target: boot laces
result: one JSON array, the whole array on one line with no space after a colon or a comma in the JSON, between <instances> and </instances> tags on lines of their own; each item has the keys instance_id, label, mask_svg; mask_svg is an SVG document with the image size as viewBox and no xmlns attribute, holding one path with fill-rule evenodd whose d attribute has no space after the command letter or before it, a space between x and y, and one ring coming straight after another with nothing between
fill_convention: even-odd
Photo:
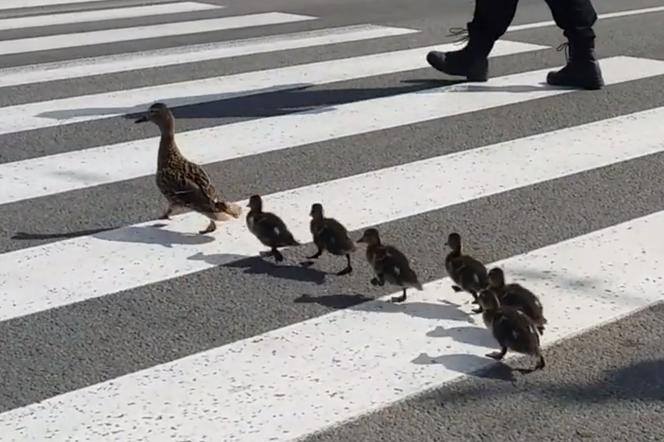
<instances>
[{"instance_id":1,"label":"boot laces","mask_svg":"<svg viewBox=\"0 0 664 442\"><path fill-rule=\"evenodd\" d=\"M561 44L555 50L559 52L564 51L566 60L568 64L571 61L571 57L570 48L569 42L565 42Z\"/></svg>"},{"instance_id":2,"label":"boot laces","mask_svg":"<svg viewBox=\"0 0 664 442\"><path fill-rule=\"evenodd\" d=\"M453 27L449 29L449 34L446 35L446 37L457 37L461 36L461 38L453 42L457 44L464 43L468 41L469 41L469 36L468 32L466 28L457 27Z\"/></svg>"}]
</instances>

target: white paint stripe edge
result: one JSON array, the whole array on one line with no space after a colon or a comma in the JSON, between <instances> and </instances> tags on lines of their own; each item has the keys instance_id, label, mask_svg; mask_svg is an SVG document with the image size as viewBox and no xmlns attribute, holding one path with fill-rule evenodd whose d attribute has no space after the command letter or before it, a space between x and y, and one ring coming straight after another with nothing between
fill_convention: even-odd
<instances>
[{"instance_id":1,"label":"white paint stripe edge","mask_svg":"<svg viewBox=\"0 0 664 442\"><path fill-rule=\"evenodd\" d=\"M327 61L197 80L72 97L0 108L0 135L5 134L85 122L124 115L145 110L148 105L155 101L163 101L171 107L190 105L264 93L281 91L352 80L425 68L428 64L422 54L433 48L417 48L408 50ZM495 56L499 56L545 49L548 47L512 42L501 42Z\"/></svg>"},{"instance_id":2,"label":"white paint stripe edge","mask_svg":"<svg viewBox=\"0 0 664 442\"><path fill-rule=\"evenodd\" d=\"M0 30L13 30L27 28L34 28L57 25L103 21L134 18L149 16L154 16L221 9L224 7L211 4L192 2L178 2L180 3L157 4L142 6L98 10L68 13L0 19Z\"/></svg>"},{"instance_id":3,"label":"white paint stripe edge","mask_svg":"<svg viewBox=\"0 0 664 442\"><path fill-rule=\"evenodd\" d=\"M314 111L255 120L177 134L178 143L189 158L203 164L218 162L276 151L334 139L427 121L575 92L567 90L541 86L548 69L495 78L482 85L465 84L335 106ZM154 171L158 138L152 138L0 165L0 204L4 204L151 175ZM664 62L660 61L622 57L600 60L605 72L605 82L610 85L664 74ZM358 115L372 115L371 119L358 117ZM214 150L207 146L217 146Z\"/></svg>"},{"instance_id":4,"label":"white paint stripe edge","mask_svg":"<svg viewBox=\"0 0 664 442\"><path fill-rule=\"evenodd\" d=\"M6 87L124 72L151 68L162 67L264 53L374 39L419 33L419 30L369 25L361 25L332 28L262 37L172 48L81 59L71 61L38 64L0 70L0 87Z\"/></svg>"},{"instance_id":5,"label":"white paint stripe edge","mask_svg":"<svg viewBox=\"0 0 664 442\"><path fill-rule=\"evenodd\" d=\"M468 322L468 317L442 299L459 304L468 300L468 295L454 294L447 278L426 284L423 292L412 292L410 302L398 307L382 300L329 314L59 396L0 415L0 430L7 442L91 440L104 433L106 442L216 439L237 442L273 441L290 442L452 381L464 373L493 363L482 356L497 348L486 329ZM661 234L664 212L657 213L508 259L500 262L510 280L516 275L529 275L526 284L541 296L550 323L542 342L549 344L661 300L661 284L655 277L664 258L664 238ZM460 356L477 356L476 361L459 367ZM376 293L366 281L366 294ZM474 250L482 245L468 244Z\"/></svg>"},{"instance_id":6,"label":"white paint stripe edge","mask_svg":"<svg viewBox=\"0 0 664 442\"><path fill-rule=\"evenodd\" d=\"M317 20L319 18L308 16L275 12L265 13L173 23L95 31L30 38L0 41L0 55L7 55L104 44L173 36L195 34L225 30Z\"/></svg>"},{"instance_id":7,"label":"white paint stripe edge","mask_svg":"<svg viewBox=\"0 0 664 442\"><path fill-rule=\"evenodd\" d=\"M40 7L51 6L68 5L82 3L95 3L109 0L3 0L0 3L0 10L17 9L24 9Z\"/></svg>"},{"instance_id":8,"label":"white paint stripe edge","mask_svg":"<svg viewBox=\"0 0 664 442\"><path fill-rule=\"evenodd\" d=\"M638 15L654 13L664 12L664 6L660 6L658 7L654 7L631 10L627 10L602 14L598 14L598 20L602 20L618 18ZM555 25L555 21L546 21L542 22L529 23L510 26L506 32L514 32L524 30L546 27Z\"/></svg>"},{"instance_id":9,"label":"white paint stripe edge","mask_svg":"<svg viewBox=\"0 0 664 442\"><path fill-rule=\"evenodd\" d=\"M308 212L312 202L321 201L330 215L338 218L351 230L404 218L573 174L664 151L664 135L659 129L664 107L656 109L444 156L375 171L265 196L266 208L279 213L290 226L295 236L303 241L309 241ZM224 224L213 237L194 234L206 223L197 213L174 218L165 228L155 228L153 221L90 236L76 238L0 255L0 321L70 304L205 270L258 254L263 248L248 232L242 220ZM383 204L385 194L390 196L390 204ZM495 173L495 164L501 164L500 173ZM246 189L250 193L261 189ZM349 206L349 194L354 202ZM155 212L162 210L158 205Z\"/></svg>"}]
</instances>

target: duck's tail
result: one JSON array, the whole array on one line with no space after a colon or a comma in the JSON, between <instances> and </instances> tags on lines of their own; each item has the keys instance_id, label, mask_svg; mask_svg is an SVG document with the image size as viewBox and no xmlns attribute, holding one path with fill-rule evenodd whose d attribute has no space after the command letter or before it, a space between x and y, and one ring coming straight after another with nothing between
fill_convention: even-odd
<instances>
[{"instance_id":1,"label":"duck's tail","mask_svg":"<svg viewBox=\"0 0 664 442\"><path fill-rule=\"evenodd\" d=\"M222 212L231 216L236 219L237 219L241 216L243 211L241 206L232 202L218 201L214 204L217 211Z\"/></svg>"},{"instance_id":2,"label":"duck's tail","mask_svg":"<svg viewBox=\"0 0 664 442\"><path fill-rule=\"evenodd\" d=\"M416 281L416 282L412 284L412 288L414 288L418 290L419 291L423 291L423 285L418 281Z\"/></svg>"},{"instance_id":3,"label":"duck's tail","mask_svg":"<svg viewBox=\"0 0 664 442\"><path fill-rule=\"evenodd\" d=\"M410 276L404 284L404 286L411 288L413 288L419 291L423 291L423 285L422 285L414 271L411 270L412 274L408 276Z\"/></svg>"},{"instance_id":4,"label":"duck's tail","mask_svg":"<svg viewBox=\"0 0 664 442\"><path fill-rule=\"evenodd\" d=\"M293 235L289 232L288 233L283 239L283 245L284 247L291 246L298 246L302 244L296 240Z\"/></svg>"}]
</instances>

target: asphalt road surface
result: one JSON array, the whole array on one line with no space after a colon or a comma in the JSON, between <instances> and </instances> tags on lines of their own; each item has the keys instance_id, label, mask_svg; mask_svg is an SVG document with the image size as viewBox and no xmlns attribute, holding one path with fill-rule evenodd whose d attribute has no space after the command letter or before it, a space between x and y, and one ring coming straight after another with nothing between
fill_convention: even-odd
<instances>
[{"instance_id":1,"label":"asphalt road surface","mask_svg":"<svg viewBox=\"0 0 664 442\"><path fill-rule=\"evenodd\" d=\"M600 158L602 146L589 142L587 157L573 150L574 134L561 135L555 161L538 161L538 152L522 171L509 167L521 155L496 153L491 168L483 169L464 152L664 106L664 69L624 62L613 72L604 68L610 83L603 91L539 94L542 86L518 85L457 95L458 110L422 110L426 97L339 113L354 103L413 93L436 100L434 89L454 84L422 64L428 47L452 42L447 29L464 25L471 15L471 2L452 0L207 0L203 3L128 0L76 2L30 1L34 8L17 9L19 1L0 2L0 397L0 438L3 442L144 441L203 442L290 441L299 436L307 442L603 441L664 441L664 306L657 303L662 270L655 270L664 249L655 234L633 273L620 266L621 248L568 265L590 266L594 258L609 276L632 282L619 289L649 292L647 301L614 309L623 316L615 322L591 309L565 314L549 305L570 302L563 296L545 298L545 305L572 325L560 326L546 349L547 368L524 376L508 367L528 363L519 359L486 368L487 358L444 347L448 318L438 317L430 304L424 319L386 313L385 328L376 332L396 342L383 369L404 360L399 376L412 378L395 397L381 393L380 369L349 361L343 378L319 380L341 391L355 379L359 384L340 395L339 420L326 399L288 391L258 405L225 384L247 374L246 384L265 390L285 376L277 363L261 377L250 378L260 361L233 366L227 374L206 372L206 393L190 391L192 403L214 395L225 398L227 422L192 414L187 396L171 396L161 406L157 387L141 395L145 409L133 409L128 383L117 392L112 381L174 361L212 350L230 361L234 343L333 313L395 290L370 286L371 272L359 252L352 276L330 276L345 260L325 255L308 270L297 263L307 251L286 251L287 262L276 268L255 255L261 246L238 235L244 219L212 235L157 234L124 228L157 219L165 205L153 184L158 128L128 121L156 100L172 104L178 134L197 130L195 137L178 139L184 154L201 161L228 200L243 201L254 193L287 195L281 200L299 209L312 203L286 191L306 187L302 195L332 195L322 203L359 238L365 226L376 225L385 240L400 247L412 259L424 284L444 278L444 236L454 229L468 239L467 249L487 264L508 259L664 210L664 128L633 122L633 137L652 143L641 150L629 139ZM664 62L663 0L604 0L596 5L603 17L596 27L599 58L626 56ZM562 66L565 56L555 49L563 40L541 0L523 1L506 41L545 46L496 55L490 63L493 78ZM409 67L406 56L381 63L367 62L365 74L351 64L287 71L289 67L423 47L418 66ZM392 191L381 170L441 156L451 165L436 175L423 175L424 166L414 166L410 182L396 174L403 192ZM293 376L324 374L325 361L312 357L291 360ZM426 337L427 349L405 341L411 328L434 324L441 320L442 334ZM191 22L264 13L252 27L237 21ZM373 355L368 334L356 328L353 344ZM426 181L440 186L420 208L416 202ZM282 411L259 417L248 410L253 406ZM465 176L486 184L466 192ZM346 187L331 181L365 174ZM145 417L162 406L161 424ZM104 384L84 399L78 389ZM132 392L148 388L147 381L133 381ZM252 437L249 422L265 422ZM289 217L287 205L268 209ZM305 211L298 231L308 235ZM461 299L450 291L432 298ZM391 205L408 207L393 217ZM186 226L205 227L201 217ZM397 384L386 374L385 390ZM383 35L341 38L352 33ZM280 432L267 430L269 417ZM194 57L210 49L219 55ZM477 165L477 175L461 166ZM349 403L363 395L367 404ZM209 84L201 80L231 76ZM178 387L173 379L162 390Z\"/></svg>"}]
</instances>

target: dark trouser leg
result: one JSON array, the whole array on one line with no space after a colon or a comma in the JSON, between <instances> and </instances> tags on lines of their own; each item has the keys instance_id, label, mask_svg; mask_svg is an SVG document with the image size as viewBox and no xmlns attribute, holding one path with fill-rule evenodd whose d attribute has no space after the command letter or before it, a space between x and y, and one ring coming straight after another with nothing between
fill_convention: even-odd
<instances>
[{"instance_id":1,"label":"dark trouser leg","mask_svg":"<svg viewBox=\"0 0 664 442\"><path fill-rule=\"evenodd\" d=\"M569 51L567 65L558 71L550 72L547 77L547 82L552 85L585 89L600 89L604 84L601 71L595 56L595 35L593 27L597 19L597 14L590 0L546 0L557 26L563 30L568 42Z\"/></svg>"},{"instance_id":2,"label":"dark trouser leg","mask_svg":"<svg viewBox=\"0 0 664 442\"><path fill-rule=\"evenodd\" d=\"M448 75L465 77L470 81L484 82L488 80L488 56L492 49L494 44L506 31L513 19L517 8L518 0L476 0L475 9L472 21L467 24L468 36L468 43L462 50L449 52L431 51L427 56L428 63L435 69Z\"/></svg>"}]
</instances>

